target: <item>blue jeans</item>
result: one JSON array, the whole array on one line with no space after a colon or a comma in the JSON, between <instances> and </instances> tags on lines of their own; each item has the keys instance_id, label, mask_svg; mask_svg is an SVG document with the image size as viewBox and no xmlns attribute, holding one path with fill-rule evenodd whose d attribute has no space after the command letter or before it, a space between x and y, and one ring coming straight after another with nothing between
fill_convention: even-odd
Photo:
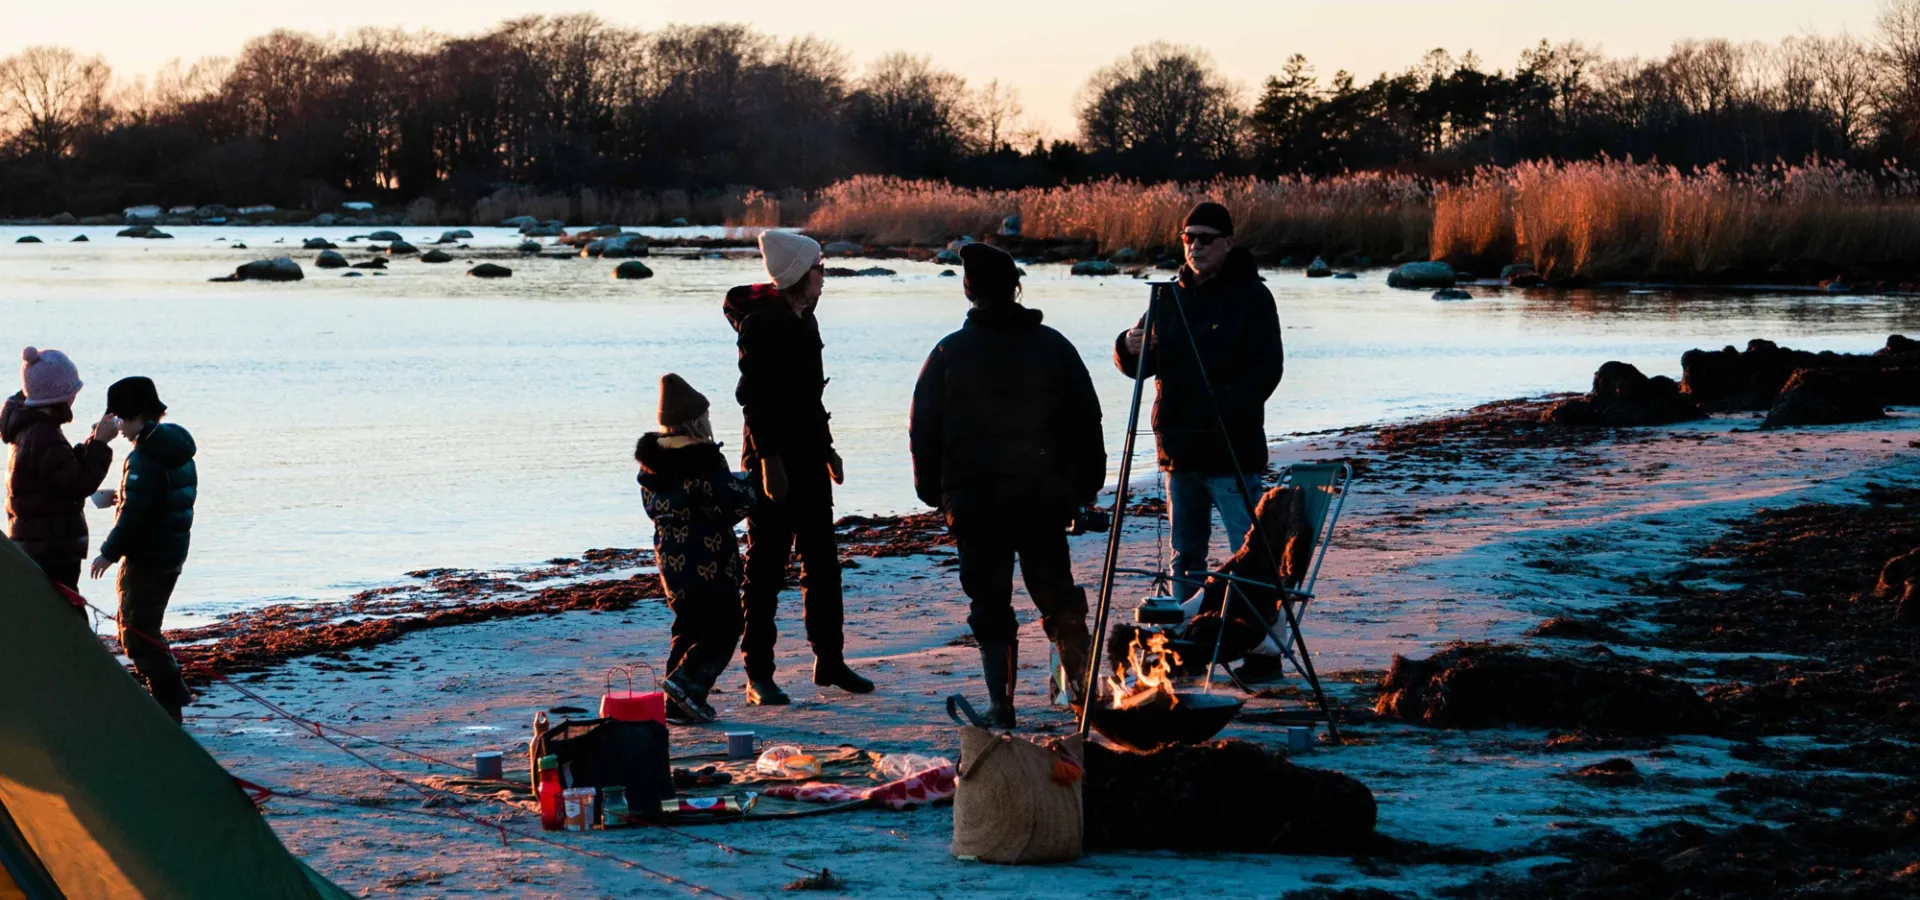
<instances>
[{"instance_id":1,"label":"blue jeans","mask_svg":"<svg viewBox=\"0 0 1920 900\"><path fill-rule=\"evenodd\" d=\"M1229 552L1237 550L1251 526L1250 501L1256 504L1263 488L1259 476L1249 476L1242 480L1230 475L1210 475L1202 473L1173 471L1165 473L1172 549L1171 569L1175 575L1204 577L1210 568L1208 558L1214 509L1218 509L1227 532ZM1200 585L1176 581L1172 591L1173 596L1185 598L1197 593Z\"/></svg>"}]
</instances>

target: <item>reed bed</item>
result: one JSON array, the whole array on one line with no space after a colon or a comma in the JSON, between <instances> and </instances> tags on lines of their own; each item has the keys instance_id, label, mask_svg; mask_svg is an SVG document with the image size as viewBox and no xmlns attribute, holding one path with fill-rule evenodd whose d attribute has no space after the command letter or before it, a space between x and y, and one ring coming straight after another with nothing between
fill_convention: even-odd
<instances>
[{"instance_id":1,"label":"reed bed","mask_svg":"<svg viewBox=\"0 0 1920 900\"><path fill-rule=\"evenodd\" d=\"M1920 178L1902 169L1868 173L1825 162L1742 174L1710 169L1687 174L1669 167L1606 160L1574 163L1529 163L1506 169L1487 169L1434 193L1433 257L1480 265L1524 261L1548 278L1692 279L1760 276L1770 272L1818 267L1912 270L1920 259Z\"/></svg>"},{"instance_id":2,"label":"reed bed","mask_svg":"<svg viewBox=\"0 0 1920 900\"><path fill-rule=\"evenodd\" d=\"M962 234L979 236L996 233L1007 216L1020 215L1022 236L1033 240L1092 243L1100 252L1170 246L1189 207L1203 199L1219 200L1234 213L1241 244L1275 249L1308 248L1331 254L1366 254L1387 258L1424 254L1432 227L1432 188L1426 181L1402 175L1360 174L1321 179L1224 179L1198 184L1142 184L1115 179L1055 188L996 191L963 189L944 183L871 176L856 177L823 190L806 225L810 233L829 238L859 239L878 244L937 244Z\"/></svg>"}]
</instances>

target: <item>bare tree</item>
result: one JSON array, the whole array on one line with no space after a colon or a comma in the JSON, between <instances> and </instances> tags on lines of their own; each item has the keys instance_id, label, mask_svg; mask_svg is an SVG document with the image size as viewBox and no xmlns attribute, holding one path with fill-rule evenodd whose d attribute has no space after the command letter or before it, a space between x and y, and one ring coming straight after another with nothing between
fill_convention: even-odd
<instances>
[{"instance_id":1,"label":"bare tree","mask_svg":"<svg viewBox=\"0 0 1920 900\"><path fill-rule=\"evenodd\" d=\"M87 129L103 124L110 113L103 99L112 73L99 56L83 57L64 47L39 45L0 61L0 134L10 129L27 154L49 164L70 153L77 137Z\"/></svg>"},{"instance_id":2,"label":"bare tree","mask_svg":"<svg viewBox=\"0 0 1920 900\"><path fill-rule=\"evenodd\" d=\"M1920 0L1886 0L1877 21L1880 34L1878 49L1886 80L1881 87L1881 100L1878 106L1883 138L1895 152L1920 149Z\"/></svg>"},{"instance_id":3,"label":"bare tree","mask_svg":"<svg viewBox=\"0 0 1920 900\"><path fill-rule=\"evenodd\" d=\"M974 101L975 115L980 127L983 146L986 152L997 152L1011 144L1015 123L1024 112L1018 90L1004 85L996 78L979 88Z\"/></svg>"},{"instance_id":4,"label":"bare tree","mask_svg":"<svg viewBox=\"0 0 1920 900\"><path fill-rule=\"evenodd\" d=\"M1079 117L1083 141L1091 148L1134 156L1141 162L1162 171L1189 168L1196 162L1213 162L1231 155L1243 114L1235 88L1222 77L1202 50L1161 42L1135 48L1129 55L1096 72L1082 89L1079 100Z\"/></svg>"}]
</instances>

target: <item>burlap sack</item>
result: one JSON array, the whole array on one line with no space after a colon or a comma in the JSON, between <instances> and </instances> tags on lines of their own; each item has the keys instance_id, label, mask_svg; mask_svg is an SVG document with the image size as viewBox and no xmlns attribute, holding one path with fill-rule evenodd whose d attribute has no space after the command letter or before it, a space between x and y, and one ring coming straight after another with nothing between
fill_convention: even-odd
<instances>
[{"instance_id":1,"label":"burlap sack","mask_svg":"<svg viewBox=\"0 0 1920 900\"><path fill-rule=\"evenodd\" d=\"M1081 857L1083 842L1081 775L1085 764L1081 737L1075 736L1060 741L1058 750L974 727L962 728L957 790L953 804L954 832L951 850L953 856L1007 864L1071 862Z\"/></svg>"}]
</instances>

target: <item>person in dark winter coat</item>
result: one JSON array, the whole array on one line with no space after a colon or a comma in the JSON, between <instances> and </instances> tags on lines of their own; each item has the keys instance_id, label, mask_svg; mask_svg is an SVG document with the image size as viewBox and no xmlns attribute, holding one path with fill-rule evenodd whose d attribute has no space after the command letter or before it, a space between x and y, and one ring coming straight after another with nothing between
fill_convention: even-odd
<instances>
[{"instance_id":1,"label":"person in dark winter coat","mask_svg":"<svg viewBox=\"0 0 1920 900\"><path fill-rule=\"evenodd\" d=\"M109 387L107 411L120 419L120 433L134 445L124 463L115 522L90 570L96 580L118 561L119 635L121 646L154 697L177 721L192 696L181 677L161 630L165 613L188 556L197 488L194 441L185 428L161 421L167 410L150 378L132 376Z\"/></svg>"},{"instance_id":2,"label":"person in dark winter coat","mask_svg":"<svg viewBox=\"0 0 1920 900\"><path fill-rule=\"evenodd\" d=\"M770 283L738 287L728 292L723 309L738 338L740 378L736 394L745 418L743 465L764 491L749 518L743 603L746 623L741 645L748 677L748 701L758 705L785 705L791 700L774 680L775 615L790 555L799 554L806 634L815 656L813 682L857 693L870 693L874 686L845 663L843 595L832 504L832 484L844 483L844 465L834 448L823 396L826 383L819 326L814 313L823 286L822 250L814 240L791 232L769 231L761 235L760 244Z\"/></svg>"},{"instance_id":3,"label":"person in dark winter coat","mask_svg":"<svg viewBox=\"0 0 1920 900\"><path fill-rule=\"evenodd\" d=\"M1114 365L1131 378L1138 375L1144 352L1144 376L1157 379L1152 419L1160 468L1166 473L1173 574L1189 578L1207 571L1213 509L1218 508L1230 542L1236 546L1252 524L1249 509L1261 493L1260 477L1268 466L1263 409L1284 375L1284 351L1275 301L1261 280L1251 255L1233 245L1233 219L1223 206L1209 202L1196 205L1188 215L1181 236L1188 261L1175 282L1180 305L1162 301L1115 340ZM1182 593L1195 593L1198 582L1182 581Z\"/></svg>"},{"instance_id":4,"label":"person in dark winter coat","mask_svg":"<svg viewBox=\"0 0 1920 900\"><path fill-rule=\"evenodd\" d=\"M674 616L667 676L662 686L680 720L705 723L717 717L708 700L711 689L732 658L743 624L740 596L741 565L734 526L746 517L755 499L750 485L729 469L712 432L709 401L679 376L669 373L661 379L658 420L664 431L642 435L635 449L645 510L654 523L655 561Z\"/></svg>"},{"instance_id":5,"label":"person in dark winter coat","mask_svg":"<svg viewBox=\"0 0 1920 900\"><path fill-rule=\"evenodd\" d=\"M0 408L0 437L9 447L7 511L8 536L55 581L76 591L88 550L89 533L84 511L85 499L99 489L111 466L113 454L109 445L118 430L110 413L93 426L88 439L77 445L67 443L60 427L73 420L72 404L83 384L73 363L61 351L27 348L23 352L22 391L8 398Z\"/></svg>"},{"instance_id":6,"label":"person in dark winter coat","mask_svg":"<svg viewBox=\"0 0 1920 900\"><path fill-rule=\"evenodd\" d=\"M974 303L962 328L942 339L929 354L916 383L910 417L910 435L916 491L922 502L944 510L959 553L961 586L971 601L969 624L978 642L990 705L988 717L997 727L1015 727L1013 701L1018 665L1017 624L1011 603L1013 567L1016 555L1047 637L1055 644L1072 685L1084 684L1089 644L1086 594L1074 582L1066 533L1077 509L1093 503L1106 477L1100 405L1088 372L1075 347L1057 331L1042 324L1042 312L1019 304L1019 272L1005 251L976 242L962 247L966 296Z\"/></svg>"}]
</instances>

